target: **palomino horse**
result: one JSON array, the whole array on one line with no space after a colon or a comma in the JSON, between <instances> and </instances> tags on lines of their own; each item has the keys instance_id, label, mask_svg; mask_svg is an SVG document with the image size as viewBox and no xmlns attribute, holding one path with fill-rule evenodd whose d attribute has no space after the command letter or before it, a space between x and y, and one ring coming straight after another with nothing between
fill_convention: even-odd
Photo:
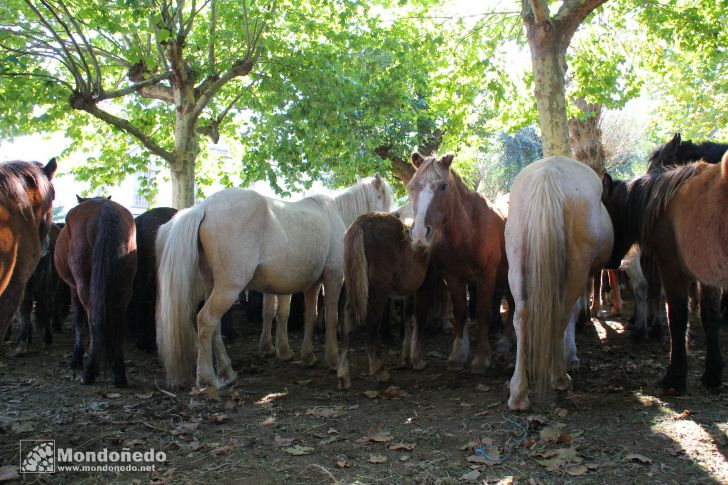
<instances>
[{"instance_id":1,"label":"palomino horse","mask_svg":"<svg viewBox=\"0 0 728 485\"><path fill-rule=\"evenodd\" d=\"M686 340L689 286L693 281L701 283L701 316L707 347L705 369L702 379L704 386L715 387L720 385L724 365L719 346L717 319L717 304L718 288L728 286L728 254L725 249L725 242L728 235L728 222L723 214L728 198L728 151L719 165L700 162L671 169L654 170L625 184L624 197L616 200L613 208L616 234L627 240L639 241L644 251L653 255L658 267L668 306L668 320L670 331L670 361L666 374L661 382L665 390L682 393L686 390L687 380ZM630 217L619 217L626 214Z\"/></svg>"},{"instance_id":2,"label":"palomino horse","mask_svg":"<svg viewBox=\"0 0 728 485\"><path fill-rule=\"evenodd\" d=\"M558 389L567 389L571 380L566 371L566 360L575 361L576 357L573 328L579 307L577 301L584 293L590 277L604 266L612 250L613 232L609 215L601 202L601 183L595 172L584 164L565 157L549 157L530 164L519 173L512 186L509 215L506 226L506 247L509 264L509 280L515 303L514 324L517 342L516 366L510 385L509 409L524 410L529 406L528 378L534 383L537 390L542 391L550 384ZM564 347L565 338L570 349L567 357ZM571 331L564 335L568 325Z\"/></svg>"},{"instance_id":3,"label":"palomino horse","mask_svg":"<svg viewBox=\"0 0 728 485\"><path fill-rule=\"evenodd\" d=\"M478 350L470 366L472 372L484 372L490 363L490 348L488 340L488 331L491 315L491 304L496 286L503 288L507 286L507 261L505 256L504 219L483 196L468 188L459 176L450 167L455 154L448 154L441 157L431 156L425 157L416 152L411 155L416 171L408 185L414 209L414 221L411 233L414 245L432 246L432 258L442 271L453 301L455 338L447 366L452 369L463 369L469 352L469 341L466 324L467 314L466 285L475 284L476 315L479 329Z\"/></svg>"},{"instance_id":4,"label":"palomino horse","mask_svg":"<svg viewBox=\"0 0 728 485\"><path fill-rule=\"evenodd\" d=\"M71 367L80 367L83 360L82 330L84 323L88 323L90 338L89 353L81 376L82 384L92 384L98 372L101 357L111 366L114 386L126 386L125 365L123 355L123 337L128 304L131 299L136 266L136 244L134 220L130 212L119 204L103 197L85 199L79 198L79 205L70 210L66 217L66 224L59 235L54 254L54 262L59 275L72 289L76 314L76 341L71 361Z\"/></svg>"},{"instance_id":5,"label":"palomino horse","mask_svg":"<svg viewBox=\"0 0 728 485\"><path fill-rule=\"evenodd\" d=\"M51 180L57 168L56 159L52 158L44 168L40 163L17 161L0 163L0 342L4 342L7 329L21 302L26 284L33 273L42 253L42 243L46 238L51 222L51 208L54 195L54 191Z\"/></svg>"},{"instance_id":6,"label":"palomino horse","mask_svg":"<svg viewBox=\"0 0 728 485\"><path fill-rule=\"evenodd\" d=\"M159 227L170 220L177 213L176 209L168 207L158 207L147 211L135 218L137 253L137 270L135 274L133 296L129 306L129 336L134 342L136 347L147 352L154 352L156 347L155 328L156 282L155 238Z\"/></svg>"},{"instance_id":7,"label":"palomino horse","mask_svg":"<svg viewBox=\"0 0 728 485\"><path fill-rule=\"evenodd\" d=\"M157 238L158 284L157 319L157 344L170 386L190 384L195 371L194 354L197 346L197 385L222 387L236 378L225 349L219 329L220 318L234 303L243 289L252 288L263 292L284 295L304 290L305 300L305 331L301 354L305 364L315 363L312 340L318 294L323 282L325 293L326 331L326 359L335 369L338 361L336 333L338 316L338 301L343 281L343 238L347 225L364 212L388 209L391 202L391 189L386 181L377 174L364 180L335 197L319 195L292 202L269 199L249 189L229 189L216 193L198 206L180 211L171 221L160 228ZM282 317L275 337L279 345L288 344ZM198 302L204 299L205 303L197 316L197 340L192 323ZM217 362L217 376L213 368L213 346ZM284 304L290 301L290 297L282 297Z\"/></svg>"},{"instance_id":8,"label":"palomino horse","mask_svg":"<svg viewBox=\"0 0 728 485\"><path fill-rule=\"evenodd\" d=\"M413 248L408 228L396 215L384 213L370 213L358 217L347 231L344 239L345 277L348 315L344 320L338 370L339 388L348 389L350 385L348 354L348 343L352 320L358 324L366 319L367 339L367 349L370 373L377 381L384 382L389 380L389 372L385 369L380 347L379 332L385 308L390 297L404 297L414 294L422 287L427 275L430 258L429 251L423 247ZM405 322L405 333L402 356L403 362L411 362L414 369L422 369L425 365L421 344L421 332L412 332L411 322ZM424 322L427 309L424 295L419 295L415 304L417 321ZM420 330L423 325L415 325Z\"/></svg>"}]
</instances>

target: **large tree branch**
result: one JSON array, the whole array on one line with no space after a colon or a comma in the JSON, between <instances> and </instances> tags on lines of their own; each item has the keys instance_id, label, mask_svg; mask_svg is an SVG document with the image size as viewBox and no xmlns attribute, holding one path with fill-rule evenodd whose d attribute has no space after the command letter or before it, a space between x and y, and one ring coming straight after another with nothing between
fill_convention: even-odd
<instances>
[{"instance_id":1,"label":"large tree branch","mask_svg":"<svg viewBox=\"0 0 728 485\"><path fill-rule=\"evenodd\" d=\"M121 89L113 91L103 92L99 95L98 100L103 100L121 97L132 93L137 92L144 97L158 99L169 102L174 102L173 94L170 88L159 84L163 80L171 78L171 72L164 72L130 85Z\"/></svg>"},{"instance_id":2,"label":"large tree branch","mask_svg":"<svg viewBox=\"0 0 728 485\"><path fill-rule=\"evenodd\" d=\"M550 20L548 4L546 0L527 0L530 4L531 10L534 16L536 23L540 25L544 24Z\"/></svg>"},{"instance_id":3,"label":"large tree branch","mask_svg":"<svg viewBox=\"0 0 728 485\"><path fill-rule=\"evenodd\" d=\"M392 147L388 145L383 145L374 149L374 153L381 158L385 160L389 160L391 162L393 174L401 180L406 185L413 176L415 172L414 167L409 163L394 153Z\"/></svg>"},{"instance_id":4,"label":"large tree branch","mask_svg":"<svg viewBox=\"0 0 728 485\"><path fill-rule=\"evenodd\" d=\"M36 77L41 79L50 80L57 83L61 84L66 87L71 91L74 89L72 85L58 78L49 75L43 74L15 72L3 72L0 76L1 77L5 76L10 77Z\"/></svg>"},{"instance_id":5,"label":"large tree branch","mask_svg":"<svg viewBox=\"0 0 728 485\"><path fill-rule=\"evenodd\" d=\"M568 46L574 34L580 25L592 11L608 0L565 0L554 17L553 21L556 26L560 41L564 46Z\"/></svg>"},{"instance_id":6,"label":"large tree branch","mask_svg":"<svg viewBox=\"0 0 728 485\"><path fill-rule=\"evenodd\" d=\"M206 89L200 94L195 104L193 112L193 117L198 117L214 95L228 82L233 78L246 76L250 73L255 62L247 56L245 58L237 61L221 76L207 85Z\"/></svg>"},{"instance_id":7,"label":"large tree branch","mask_svg":"<svg viewBox=\"0 0 728 485\"><path fill-rule=\"evenodd\" d=\"M85 111L97 118L104 121L136 138L141 144L153 153L159 156L171 164L174 160L174 154L160 146L145 133L124 118L118 117L99 108L96 104L95 100L91 100L76 92L71 95L70 102L71 106L75 109Z\"/></svg>"}]
</instances>

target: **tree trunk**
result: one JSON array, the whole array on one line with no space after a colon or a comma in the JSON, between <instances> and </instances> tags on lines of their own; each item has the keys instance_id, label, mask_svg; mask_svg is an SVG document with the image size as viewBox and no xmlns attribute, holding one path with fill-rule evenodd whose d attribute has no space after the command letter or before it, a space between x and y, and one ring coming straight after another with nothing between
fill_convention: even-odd
<instances>
[{"instance_id":1,"label":"tree trunk","mask_svg":"<svg viewBox=\"0 0 728 485\"><path fill-rule=\"evenodd\" d=\"M580 98L575 101L576 106L586 116L582 119L573 118L569 120L569 125L570 141L574 158L584 163L592 168L601 178L605 171L605 152L602 140L602 132L600 127L601 111L601 105L587 103L584 98Z\"/></svg>"},{"instance_id":2,"label":"tree trunk","mask_svg":"<svg viewBox=\"0 0 728 485\"><path fill-rule=\"evenodd\" d=\"M195 185L195 162L193 158L192 160L179 161L170 167L172 186L172 201L173 207L179 210L194 205Z\"/></svg>"}]
</instances>

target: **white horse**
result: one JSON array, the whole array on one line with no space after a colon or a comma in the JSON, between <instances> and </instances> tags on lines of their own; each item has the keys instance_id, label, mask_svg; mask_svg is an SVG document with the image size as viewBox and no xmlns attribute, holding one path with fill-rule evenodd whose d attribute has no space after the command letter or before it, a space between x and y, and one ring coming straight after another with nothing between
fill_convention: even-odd
<instances>
[{"instance_id":1,"label":"white horse","mask_svg":"<svg viewBox=\"0 0 728 485\"><path fill-rule=\"evenodd\" d=\"M568 325L572 330L578 311L577 299L584 294L590 276L602 268L609 258L614 238L611 220L601 200L602 184L595 172L584 164L565 157L549 157L533 163L522 170L515 180L511 190L509 214L505 230L507 255L509 263L509 283L515 302L514 326L517 340L517 354L515 370L510 383L509 409L524 410L529 406L528 391L528 379L533 380L538 390L544 390L549 384L558 389L567 389L571 380L566 371L566 359L577 362L573 331L565 332ZM564 348L565 341L570 350L567 355Z\"/></svg>"},{"instance_id":2,"label":"white horse","mask_svg":"<svg viewBox=\"0 0 728 485\"><path fill-rule=\"evenodd\" d=\"M338 353L336 335L338 312L337 306L343 279L343 236L348 224L361 214L376 210L388 210L391 203L391 187L378 173L363 180L335 197L319 195L292 202L270 199L248 189L227 189L217 193L199 205L179 212L173 219L159 229L156 244L158 266L157 339L159 354L165 368L168 384L175 387L190 384L195 371L194 356L197 347L197 385L223 387L236 379L220 333L220 318L234 303L243 289L250 288L266 293L287 295L303 290L305 298L305 333L301 352L304 363L312 364L315 360L312 343L317 298L322 283L325 291L326 325L326 355L329 365L336 367ZM196 342L193 323L197 304L204 299L204 304L197 316L197 338ZM216 359L218 376L213 369L213 348Z\"/></svg>"}]
</instances>

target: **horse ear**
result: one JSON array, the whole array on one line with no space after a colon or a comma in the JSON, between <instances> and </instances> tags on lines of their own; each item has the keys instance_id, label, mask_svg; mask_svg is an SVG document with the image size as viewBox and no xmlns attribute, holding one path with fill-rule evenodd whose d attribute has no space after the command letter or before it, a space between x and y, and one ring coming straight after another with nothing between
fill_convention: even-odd
<instances>
[{"instance_id":1,"label":"horse ear","mask_svg":"<svg viewBox=\"0 0 728 485\"><path fill-rule=\"evenodd\" d=\"M610 194L613 182L613 180L611 176L606 172L605 172L602 178L603 194L608 195Z\"/></svg>"},{"instance_id":2,"label":"horse ear","mask_svg":"<svg viewBox=\"0 0 728 485\"><path fill-rule=\"evenodd\" d=\"M415 168L419 168L424 161L424 157L416 151L414 152L413 152L411 156L412 164L413 164Z\"/></svg>"},{"instance_id":3,"label":"horse ear","mask_svg":"<svg viewBox=\"0 0 728 485\"><path fill-rule=\"evenodd\" d=\"M49 180L51 180L57 169L57 162L55 157L49 161L43 169L44 172Z\"/></svg>"},{"instance_id":4,"label":"horse ear","mask_svg":"<svg viewBox=\"0 0 728 485\"><path fill-rule=\"evenodd\" d=\"M382 183L382 179L381 175L377 172L374 176L374 186L378 189L381 187Z\"/></svg>"},{"instance_id":5,"label":"horse ear","mask_svg":"<svg viewBox=\"0 0 728 485\"><path fill-rule=\"evenodd\" d=\"M108 197L107 195L107 200L111 200L112 196L110 194Z\"/></svg>"},{"instance_id":6,"label":"horse ear","mask_svg":"<svg viewBox=\"0 0 728 485\"><path fill-rule=\"evenodd\" d=\"M456 154L452 153L448 153L440 158L439 162L446 168L450 169L449 168Z\"/></svg>"},{"instance_id":7,"label":"horse ear","mask_svg":"<svg viewBox=\"0 0 728 485\"><path fill-rule=\"evenodd\" d=\"M87 199L85 199L77 194L76 193L77 202L80 203Z\"/></svg>"}]
</instances>

